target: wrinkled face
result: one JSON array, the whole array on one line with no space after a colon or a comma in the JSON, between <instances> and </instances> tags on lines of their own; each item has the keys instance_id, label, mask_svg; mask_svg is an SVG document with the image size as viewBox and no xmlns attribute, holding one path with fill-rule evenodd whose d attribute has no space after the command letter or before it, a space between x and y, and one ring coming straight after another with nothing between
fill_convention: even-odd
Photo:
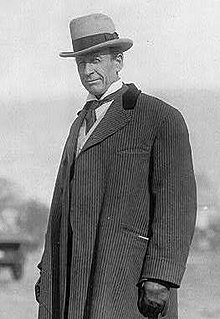
<instances>
[{"instance_id":1,"label":"wrinkled face","mask_svg":"<svg viewBox=\"0 0 220 319\"><path fill-rule=\"evenodd\" d=\"M114 58L110 55L109 51L103 51L101 52L94 52L89 54L76 57L76 61L80 78L83 85L90 93L99 97L104 94L113 82L117 81L118 77L118 72L122 69L123 63L123 58L121 54Z\"/></svg>"}]
</instances>

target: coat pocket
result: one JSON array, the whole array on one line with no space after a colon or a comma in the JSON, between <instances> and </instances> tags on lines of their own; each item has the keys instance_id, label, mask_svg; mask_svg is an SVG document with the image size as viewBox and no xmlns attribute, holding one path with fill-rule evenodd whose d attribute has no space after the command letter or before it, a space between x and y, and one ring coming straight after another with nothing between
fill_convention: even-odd
<instances>
[{"instance_id":1,"label":"coat pocket","mask_svg":"<svg viewBox=\"0 0 220 319\"><path fill-rule=\"evenodd\" d=\"M148 244L149 238L147 234L147 232L140 231L140 230L132 226L124 224L121 224L121 227L122 231L133 237L134 239L144 242L146 244Z\"/></svg>"},{"instance_id":2,"label":"coat pocket","mask_svg":"<svg viewBox=\"0 0 220 319\"><path fill-rule=\"evenodd\" d=\"M122 235L122 240L124 244L127 248L126 249L126 267L129 275L128 275L134 286L138 283L141 273L145 256L147 251L148 245L148 238L146 232L129 225L123 224L121 224L120 231Z\"/></svg>"},{"instance_id":3,"label":"coat pocket","mask_svg":"<svg viewBox=\"0 0 220 319\"><path fill-rule=\"evenodd\" d=\"M146 146L145 148L133 148L121 149L117 151L117 154L120 155L126 154L133 155L145 155L150 153L150 146Z\"/></svg>"}]
</instances>

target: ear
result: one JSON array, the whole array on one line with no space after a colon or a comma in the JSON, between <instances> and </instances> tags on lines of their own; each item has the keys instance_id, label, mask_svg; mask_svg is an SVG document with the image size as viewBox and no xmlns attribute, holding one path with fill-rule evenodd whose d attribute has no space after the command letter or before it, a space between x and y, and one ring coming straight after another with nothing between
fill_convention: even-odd
<instances>
[{"instance_id":1,"label":"ear","mask_svg":"<svg viewBox=\"0 0 220 319\"><path fill-rule=\"evenodd\" d=\"M116 69L117 73L121 71L123 67L123 54L119 53L116 57L115 59L116 65Z\"/></svg>"}]
</instances>

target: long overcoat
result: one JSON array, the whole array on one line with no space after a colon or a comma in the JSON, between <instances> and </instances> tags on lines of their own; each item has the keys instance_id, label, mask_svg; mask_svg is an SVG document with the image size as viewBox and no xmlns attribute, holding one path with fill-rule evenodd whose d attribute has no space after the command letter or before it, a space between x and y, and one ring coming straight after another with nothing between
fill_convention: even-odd
<instances>
[{"instance_id":1,"label":"long overcoat","mask_svg":"<svg viewBox=\"0 0 220 319\"><path fill-rule=\"evenodd\" d=\"M75 152L78 133L86 112L82 110L72 126L64 150L57 178L45 240L45 248L39 267L41 271L39 307L39 319L139 319L144 318L139 312L137 307L138 289L137 284L144 278L154 278L169 282L172 286L167 319L177 319L177 289L180 285L184 271L195 224L196 204L196 191L188 132L181 113L159 99L143 94L132 84L124 87L126 92L118 97L110 106L105 116L96 128L76 158Z\"/></svg>"}]
</instances>

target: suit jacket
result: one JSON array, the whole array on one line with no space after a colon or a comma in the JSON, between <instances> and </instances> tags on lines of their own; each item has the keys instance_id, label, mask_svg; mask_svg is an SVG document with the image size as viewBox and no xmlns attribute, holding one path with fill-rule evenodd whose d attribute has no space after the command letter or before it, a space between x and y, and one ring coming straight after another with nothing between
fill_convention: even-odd
<instances>
[{"instance_id":1,"label":"suit jacket","mask_svg":"<svg viewBox=\"0 0 220 319\"><path fill-rule=\"evenodd\" d=\"M54 193L45 241L45 247L40 267L41 271L39 319L74 319L132 319L143 318L137 307L137 283L146 278L154 278L169 282L172 286L169 310L166 318L177 318L177 295L176 290L180 285L184 272L195 223L196 205L196 193L189 138L186 125L180 112L160 100L142 93L133 85L127 85L125 93L121 95L112 103L105 116L87 141L78 157L75 159L75 148L79 129L86 112L82 111L72 125L64 150L56 183ZM68 238L68 229L72 231L72 235Z\"/></svg>"}]
</instances>

